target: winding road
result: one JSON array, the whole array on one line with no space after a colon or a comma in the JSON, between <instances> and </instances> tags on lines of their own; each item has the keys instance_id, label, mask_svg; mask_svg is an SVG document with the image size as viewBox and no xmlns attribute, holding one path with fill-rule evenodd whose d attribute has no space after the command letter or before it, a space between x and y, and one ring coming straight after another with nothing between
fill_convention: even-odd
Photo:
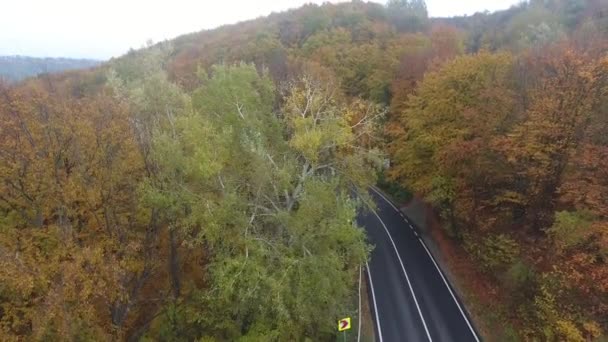
<instances>
[{"instance_id":1,"label":"winding road","mask_svg":"<svg viewBox=\"0 0 608 342\"><path fill-rule=\"evenodd\" d=\"M370 305L375 325L377 342L407 341L453 341L464 342L481 340L474 328L461 303L419 234L413 222L392 204L387 197L373 188L370 193L377 204L377 210L359 214L358 221L367 231L369 240L375 247L366 268Z\"/></svg>"}]
</instances>

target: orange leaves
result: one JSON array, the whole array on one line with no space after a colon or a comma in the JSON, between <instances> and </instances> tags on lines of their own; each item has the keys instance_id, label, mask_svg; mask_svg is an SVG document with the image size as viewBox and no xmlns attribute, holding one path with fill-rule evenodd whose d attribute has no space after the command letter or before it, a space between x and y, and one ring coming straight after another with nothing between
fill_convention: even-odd
<instances>
[{"instance_id":1,"label":"orange leaves","mask_svg":"<svg viewBox=\"0 0 608 342\"><path fill-rule=\"evenodd\" d=\"M10 207L14 210L32 208L42 215L43 222L36 223L48 225L60 219L62 214L57 211L61 206L68 210L80 210L83 204L89 204L92 210L99 205L91 201L98 200L98 190L91 184L108 185L107 181L116 182L115 176L123 172L122 168L131 168L134 177L141 168L141 160L139 165L129 123L124 110L109 104L109 99L102 96L86 100L76 101L49 97L43 90L30 92L25 88L15 90L6 110L1 113L3 122L13 122L0 139L0 145L4 153L1 157L5 162L0 170L5 205ZM34 224L35 216L22 212L23 219ZM120 167L117 162L123 163Z\"/></svg>"},{"instance_id":2,"label":"orange leaves","mask_svg":"<svg viewBox=\"0 0 608 342\"><path fill-rule=\"evenodd\" d=\"M559 194L558 190L564 174L569 168L576 169L570 160L579 146L583 143L592 119L592 115L601 101L599 90L605 86L604 77L598 77L598 65L596 60L584 52L575 50L568 45L562 45L528 55L523 60L523 72L535 78L528 88L523 88L530 100L524 103L525 114L522 121L508 136L509 143L503 144L505 154L519 174L523 176L528 186L519 190L529 198L527 212L529 226L538 230L551 226L552 217Z\"/></svg>"},{"instance_id":3,"label":"orange leaves","mask_svg":"<svg viewBox=\"0 0 608 342\"><path fill-rule=\"evenodd\" d=\"M437 174L468 176L466 169L475 173L467 164L481 163L481 160L471 161L472 157L487 148L494 132L500 130L505 118L513 108L513 95L508 81L511 59L510 55L492 55L484 53L472 56L460 57L445 64L441 69L427 74L417 90L416 96L409 97L405 111L392 113L392 122L388 127L389 137L393 139L388 143L388 150L394 165L392 172L394 179L409 179L420 184L420 189L429 188L432 175ZM424 169L429 168L429 172L420 170L422 165Z\"/></svg>"},{"instance_id":4,"label":"orange leaves","mask_svg":"<svg viewBox=\"0 0 608 342\"><path fill-rule=\"evenodd\" d=\"M563 258L559 266L556 266L556 272L562 281L560 285L574 293L581 293L589 299L590 309L600 315L605 315L608 310L608 306L604 299L608 294L608 267L594 256L583 251L572 253Z\"/></svg>"},{"instance_id":5,"label":"orange leaves","mask_svg":"<svg viewBox=\"0 0 608 342\"><path fill-rule=\"evenodd\" d=\"M608 315L608 160L606 101L608 93L608 62L591 52L577 50L574 46L565 44L521 56L517 59L487 53L457 58L426 74L407 101L392 105L397 111L386 130L392 140L387 144L392 163L389 176L433 200L439 197L446 201L434 203L447 221L451 218L468 230L466 236L476 237L472 245L479 247L479 236L486 234L490 237L508 233L523 253L513 258L527 261L552 284L532 290L541 297L555 298L549 302L519 303L533 312L553 312L544 317L537 315L533 324L551 325L553 336L598 335L596 327L572 318L579 314L588 321ZM450 185L451 193L439 186L438 179ZM483 257L477 256L478 262L483 263ZM454 222L444 222L452 228Z\"/></svg>"},{"instance_id":6,"label":"orange leaves","mask_svg":"<svg viewBox=\"0 0 608 342\"><path fill-rule=\"evenodd\" d=\"M463 53L464 33L454 27L443 25L437 25L432 28L430 34L431 44L433 52L433 58L435 59L435 63L445 61L453 58Z\"/></svg>"},{"instance_id":7,"label":"orange leaves","mask_svg":"<svg viewBox=\"0 0 608 342\"><path fill-rule=\"evenodd\" d=\"M561 202L566 203L580 209L584 208L592 212L597 215L608 216L608 146L602 146L586 144L573 153L572 160L573 167L569 168L565 175L563 183L559 190Z\"/></svg>"},{"instance_id":8,"label":"orange leaves","mask_svg":"<svg viewBox=\"0 0 608 342\"><path fill-rule=\"evenodd\" d=\"M30 327L31 331L4 327L3 334L44 337L53 329L61 340L75 335L77 327L65 323L65 317L78 317L89 320L88 326L104 325L103 321L108 318L99 301L118 299L127 292L128 279L142 271L142 251L129 246L142 243L132 239L143 225L138 217L136 189L143 174L143 163L134 140L127 111L107 96L99 95L81 99L66 98L62 92L51 90L37 79L17 88L0 89L0 120L3 124L0 136L0 264L0 282L4 285L0 292L1 309L22 313L18 316L4 316L0 318L0 325L6 327L17 324ZM108 323L103 330L112 331ZM114 239L123 239L124 246Z\"/></svg>"}]
</instances>

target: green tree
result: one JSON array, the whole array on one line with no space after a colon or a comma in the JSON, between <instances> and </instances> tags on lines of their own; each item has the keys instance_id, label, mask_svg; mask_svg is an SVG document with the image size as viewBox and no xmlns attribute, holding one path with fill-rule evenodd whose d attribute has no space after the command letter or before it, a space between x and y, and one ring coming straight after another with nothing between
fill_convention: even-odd
<instances>
[{"instance_id":1,"label":"green tree","mask_svg":"<svg viewBox=\"0 0 608 342\"><path fill-rule=\"evenodd\" d=\"M389 0L387 4L388 18L397 29L399 32L416 32L423 31L426 29L428 22L428 13L425 1L423 0Z\"/></svg>"},{"instance_id":2,"label":"green tree","mask_svg":"<svg viewBox=\"0 0 608 342\"><path fill-rule=\"evenodd\" d=\"M326 338L333 334L335 319L344 308L350 295L358 265L366 259L368 251L363 231L353 223L358 204L349 194L352 188L364 188L373 182L372 162L377 160L377 153L357 145L359 126L375 125L375 115L360 118L357 128L349 123L346 111L332 87L306 77L288 87L280 111L275 110L274 86L266 73L259 75L254 66L242 64L238 66L215 66L210 77L202 73L202 87L193 93L191 110L176 118L174 126L160 133L154 147L164 183L160 186L151 184L146 192L148 200L176 216L176 224L192 246L203 247L209 255L208 288L203 288L188 307L190 324L195 327L194 337L211 337L223 339L292 340L307 336L311 338Z\"/></svg>"}]
</instances>

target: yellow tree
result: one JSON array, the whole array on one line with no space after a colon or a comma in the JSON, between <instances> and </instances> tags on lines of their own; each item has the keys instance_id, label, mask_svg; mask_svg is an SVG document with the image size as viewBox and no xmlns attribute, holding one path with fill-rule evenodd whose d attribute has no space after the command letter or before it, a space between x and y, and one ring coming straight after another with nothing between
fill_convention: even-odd
<instances>
[{"instance_id":1,"label":"yellow tree","mask_svg":"<svg viewBox=\"0 0 608 342\"><path fill-rule=\"evenodd\" d=\"M528 224L536 231L551 226L559 188L565 171L573 154L580 145L589 125L591 115L598 105L607 79L606 72L608 65L608 59L599 59L566 45L560 45L532 56L525 67L527 73L535 76L535 80L531 86L528 106L525 115L525 121L506 139L505 152L510 161L514 164L522 178L519 188L515 190L525 196L526 216Z\"/></svg>"},{"instance_id":2,"label":"yellow tree","mask_svg":"<svg viewBox=\"0 0 608 342\"><path fill-rule=\"evenodd\" d=\"M490 143L494 137L507 129L515 104L511 81L512 57L507 54L480 53L475 55L459 57L445 64L438 70L427 74L414 95L406 104L406 108L397 118L401 130L389 131L388 151L391 158L390 178L412 188L417 192L424 195L441 209L449 222L456 223L456 219L475 217L472 213L494 197L496 189L491 185L501 180L499 159L494 158Z\"/></svg>"},{"instance_id":3,"label":"yellow tree","mask_svg":"<svg viewBox=\"0 0 608 342\"><path fill-rule=\"evenodd\" d=\"M137 186L143 175L143 162L137 151L127 111L104 94L80 100L65 98L42 80L36 80L13 89L1 88L0 117L3 123L0 136L0 263L0 295L3 314L0 318L0 335L2 340L25 339L113 339L123 336L129 313L138 307L138 291L150 277L151 269L147 236L152 218L137 202Z\"/></svg>"}]
</instances>

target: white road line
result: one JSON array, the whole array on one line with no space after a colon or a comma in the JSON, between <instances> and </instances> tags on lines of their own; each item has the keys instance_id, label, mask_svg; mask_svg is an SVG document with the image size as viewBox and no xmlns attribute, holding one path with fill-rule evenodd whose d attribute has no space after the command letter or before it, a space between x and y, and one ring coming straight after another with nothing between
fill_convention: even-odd
<instances>
[{"instance_id":1,"label":"white road line","mask_svg":"<svg viewBox=\"0 0 608 342\"><path fill-rule=\"evenodd\" d=\"M480 340L472 326L467 316L464 312L456 297L448 283L443 273L436 262L423 240L419 239L420 242L424 248L434 264L442 279L449 291L461 314L465 320L474 337L477 342L480 342Z\"/></svg>"},{"instance_id":2,"label":"white road line","mask_svg":"<svg viewBox=\"0 0 608 342\"><path fill-rule=\"evenodd\" d=\"M361 318L362 314L361 313L361 284L362 272L362 268L360 264L359 271L359 277L358 296L358 329L357 342L360 342L362 319Z\"/></svg>"},{"instance_id":3,"label":"white road line","mask_svg":"<svg viewBox=\"0 0 608 342\"><path fill-rule=\"evenodd\" d=\"M398 212L401 214L402 214L400 210L389 201L373 186L370 187L370 188L379 195L384 198L386 202Z\"/></svg>"},{"instance_id":4,"label":"white road line","mask_svg":"<svg viewBox=\"0 0 608 342\"><path fill-rule=\"evenodd\" d=\"M374 308L377 327L378 330L379 342L383 341L380 323L380 320L378 312L375 294L373 283L371 275L371 270L369 266L367 260L366 262L366 266L370 287L372 293L372 297Z\"/></svg>"},{"instance_id":5,"label":"white road line","mask_svg":"<svg viewBox=\"0 0 608 342\"><path fill-rule=\"evenodd\" d=\"M431 259L442 279L458 308L460 312L472 333L476 341L479 342L480 340L472 326L468 318L448 283L443 273L439 267L435 259L430 252L423 240L419 238L418 239ZM372 187L372 189L394 208L396 207L382 194L378 191ZM410 228L414 229L412 225L410 223Z\"/></svg>"},{"instance_id":6,"label":"white road line","mask_svg":"<svg viewBox=\"0 0 608 342\"><path fill-rule=\"evenodd\" d=\"M396 247L396 245L388 229L375 210L371 209L371 210L377 217L384 228L390 240L398 259L403 272L406 278L407 283L414 300L416 307L423 324L426 333L429 341L433 342L431 336L423 316L415 294L411 283L399 253Z\"/></svg>"},{"instance_id":7,"label":"white road line","mask_svg":"<svg viewBox=\"0 0 608 342\"><path fill-rule=\"evenodd\" d=\"M380 196L392 207L396 210L405 221L406 223L410 224L410 227L413 229L407 217L405 216L401 210L400 210L390 201L378 190L374 187L369 187Z\"/></svg>"}]
</instances>

